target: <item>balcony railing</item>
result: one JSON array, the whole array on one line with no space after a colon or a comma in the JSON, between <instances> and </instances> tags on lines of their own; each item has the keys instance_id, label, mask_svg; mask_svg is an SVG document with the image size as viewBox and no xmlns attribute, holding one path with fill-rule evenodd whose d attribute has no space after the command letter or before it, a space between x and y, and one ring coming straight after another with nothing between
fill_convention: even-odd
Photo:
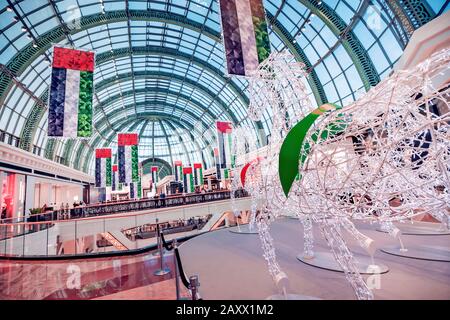
<instances>
[{"instance_id":1,"label":"balcony railing","mask_svg":"<svg viewBox=\"0 0 450 320\"><path fill-rule=\"evenodd\" d=\"M155 223L155 219L159 218L160 224L177 219L186 220L210 212L210 208L203 209L203 213L191 205L230 199L230 191L220 191L211 193L169 197L164 199L144 199L136 201L120 202L113 202L70 209L71 215L70 219L58 220L58 211L14 220L0 222L0 257L46 257L84 255L115 254L123 250L112 244L105 246L99 244L103 238L111 236L119 242L125 241L126 251L131 252L143 249L151 244L152 239L144 239L137 241L130 241L122 231L131 229ZM180 232L172 235L178 239L192 236L205 232L205 230L197 229L193 230L179 230ZM237 199L248 196L244 190L236 193ZM189 210L182 210L174 216L178 206L186 206ZM163 208L172 208L167 211Z\"/></svg>"}]
</instances>

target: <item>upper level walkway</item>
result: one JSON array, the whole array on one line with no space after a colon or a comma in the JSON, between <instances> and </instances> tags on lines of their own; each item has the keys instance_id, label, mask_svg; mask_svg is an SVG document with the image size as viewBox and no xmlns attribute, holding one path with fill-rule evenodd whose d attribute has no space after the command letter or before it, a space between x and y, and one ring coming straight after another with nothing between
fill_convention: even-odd
<instances>
[{"instance_id":1,"label":"upper level walkway","mask_svg":"<svg viewBox=\"0 0 450 320\"><path fill-rule=\"evenodd\" d=\"M224 215L233 211L229 191L222 191L213 193L188 195L163 199L144 199L134 202L111 203L72 209L71 214L71 219L63 220L54 219L54 214L46 215L44 221L34 221L10 222L0 224L0 256L7 257L43 257L67 255L94 254L101 252L109 252L141 249L156 243L156 238L142 239L131 239L125 234L126 230L159 223L169 223L176 221L203 218L208 217L207 221L201 228L168 235L167 239L190 236L206 232L219 225L219 222L224 220ZM251 210L251 200L244 191L236 193L235 209L245 212ZM101 244L106 241L106 245Z\"/></svg>"}]
</instances>

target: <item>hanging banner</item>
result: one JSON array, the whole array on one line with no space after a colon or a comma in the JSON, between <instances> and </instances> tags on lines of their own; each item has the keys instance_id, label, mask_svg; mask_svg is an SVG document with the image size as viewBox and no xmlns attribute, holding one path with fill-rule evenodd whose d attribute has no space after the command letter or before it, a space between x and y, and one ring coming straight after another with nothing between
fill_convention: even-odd
<instances>
[{"instance_id":1,"label":"hanging banner","mask_svg":"<svg viewBox=\"0 0 450 320\"><path fill-rule=\"evenodd\" d=\"M137 192L137 198L141 199L142 197L142 183L140 178L139 180L136 184Z\"/></svg>"},{"instance_id":2,"label":"hanging banner","mask_svg":"<svg viewBox=\"0 0 450 320\"><path fill-rule=\"evenodd\" d=\"M112 166L112 191L117 191L118 189L118 166L119 165L115 164L113 165Z\"/></svg>"},{"instance_id":3,"label":"hanging banner","mask_svg":"<svg viewBox=\"0 0 450 320\"><path fill-rule=\"evenodd\" d=\"M51 82L49 95L48 130L48 136L53 137L80 138L88 138L92 136L93 75L95 60L95 53L91 51L86 51L53 46L53 56Z\"/></svg>"},{"instance_id":4,"label":"hanging banner","mask_svg":"<svg viewBox=\"0 0 450 320\"><path fill-rule=\"evenodd\" d=\"M183 181L182 165L182 161L175 161L174 164L174 169L175 181Z\"/></svg>"},{"instance_id":5,"label":"hanging banner","mask_svg":"<svg viewBox=\"0 0 450 320\"><path fill-rule=\"evenodd\" d=\"M230 169L226 168L220 170L221 172L221 181L226 180L231 178L230 173Z\"/></svg>"},{"instance_id":6,"label":"hanging banner","mask_svg":"<svg viewBox=\"0 0 450 320\"><path fill-rule=\"evenodd\" d=\"M194 183L193 172L192 167L184 167L183 170L183 182L184 192L187 193L192 193L195 191L194 187Z\"/></svg>"},{"instance_id":7,"label":"hanging banner","mask_svg":"<svg viewBox=\"0 0 450 320\"><path fill-rule=\"evenodd\" d=\"M130 200L131 199L141 199L142 197L142 184L140 180L137 182L133 182L129 183Z\"/></svg>"},{"instance_id":8,"label":"hanging banner","mask_svg":"<svg viewBox=\"0 0 450 320\"><path fill-rule=\"evenodd\" d=\"M230 168L234 167L234 157L232 157L231 147L232 143L232 122L224 122L216 121L217 134L218 152L220 168Z\"/></svg>"},{"instance_id":9,"label":"hanging banner","mask_svg":"<svg viewBox=\"0 0 450 320\"><path fill-rule=\"evenodd\" d=\"M194 163L194 176L195 186L202 186L204 183L202 165L201 163Z\"/></svg>"},{"instance_id":10,"label":"hanging banner","mask_svg":"<svg viewBox=\"0 0 450 320\"><path fill-rule=\"evenodd\" d=\"M151 169L151 179L152 179L151 183L155 183L155 185L158 181L158 167L156 166L152 166Z\"/></svg>"},{"instance_id":11,"label":"hanging banner","mask_svg":"<svg viewBox=\"0 0 450 320\"><path fill-rule=\"evenodd\" d=\"M219 2L222 25L222 35L228 74L247 76L257 69L260 63L264 61L270 54L270 43L267 24L262 0L220 0Z\"/></svg>"},{"instance_id":12,"label":"hanging banner","mask_svg":"<svg viewBox=\"0 0 450 320\"><path fill-rule=\"evenodd\" d=\"M126 183L135 182L139 181L139 172L138 149L138 133L118 133L118 159L119 183Z\"/></svg>"},{"instance_id":13,"label":"hanging banner","mask_svg":"<svg viewBox=\"0 0 450 320\"><path fill-rule=\"evenodd\" d=\"M103 148L101 149L96 149L95 152L95 188L101 188L110 187L112 184L112 149L108 148Z\"/></svg>"},{"instance_id":14,"label":"hanging banner","mask_svg":"<svg viewBox=\"0 0 450 320\"><path fill-rule=\"evenodd\" d=\"M221 167L219 159L219 152L218 148L214 148L214 157L216 168L216 176L217 180L221 180Z\"/></svg>"},{"instance_id":15,"label":"hanging banner","mask_svg":"<svg viewBox=\"0 0 450 320\"><path fill-rule=\"evenodd\" d=\"M133 183L129 183L129 193L130 199L134 199L135 197L135 184Z\"/></svg>"}]
</instances>

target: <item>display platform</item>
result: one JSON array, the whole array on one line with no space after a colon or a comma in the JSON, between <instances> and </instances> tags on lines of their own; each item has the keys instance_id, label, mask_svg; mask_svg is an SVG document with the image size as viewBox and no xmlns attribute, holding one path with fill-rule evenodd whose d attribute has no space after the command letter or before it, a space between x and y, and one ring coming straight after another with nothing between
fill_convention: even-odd
<instances>
[{"instance_id":1,"label":"display platform","mask_svg":"<svg viewBox=\"0 0 450 320\"><path fill-rule=\"evenodd\" d=\"M204 234L191 239L180 246L180 252L186 275L199 275L200 286L199 290L203 299L265 299L279 293L268 272L267 266L258 236L244 236L229 232L228 228ZM297 219L283 218L271 224L271 234L274 240L278 261L283 271L289 276L290 288L287 293L319 298L320 299L356 299L353 289L346 279L344 273L330 271L305 264L297 260L297 255L303 251L302 224ZM374 258L376 263L386 265L390 271L380 275L379 289L373 289L375 299L450 299L450 263L412 259L387 254L377 250ZM442 247L450 247L450 236L427 236L405 236L404 241L406 246L427 245ZM377 232L375 225L356 223L358 229L376 242L378 249L398 243L386 233ZM315 225L314 230L316 251L328 252L328 246ZM351 236L346 236L350 249L357 255L366 256L365 252ZM374 275L363 275L366 280Z\"/></svg>"},{"instance_id":2,"label":"display platform","mask_svg":"<svg viewBox=\"0 0 450 320\"><path fill-rule=\"evenodd\" d=\"M256 226L255 225L251 231L248 224L243 224L245 225L241 225L238 227L232 228L228 228L230 229L229 231L233 233L242 234L252 234L256 235L258 234L258 230Z\"/></svg>"},{"instance_id":3,"label":"display platform","mask_svg":"<svg viewBox=\"0 0 450 320\"><path fill-rule=\"evenodd\" d=\"M425 245L413 246L407 246L406 251L402 251L399 245L392 245L385 247L381 248L380 250L386 253L403 257L408 258L435 261L450 262L450 248L446 247L438 246Z\"/></svg>"},{"instance_id":4,"label":"display platform","mask_svg":"<svg viewBox=\"0 0 450 320\"><path fill-rule=\"evenodd\" d=\"M298 260L306 264L316 267L332 271L340 272L344 272L335 259L331 252L323 251L319 251L315 253L313 258L306 258L301 254L297 256ZM376 273L383 274L389 271L389 269L387 265L373 261L369 256L365 256L357 255L355 257L356 261L355 265L358 270L361 274L372 274Z\"/></svg>"},{"instance_id":5,"label":"display platform","mask_svg":"<svg viewBox=\"0 0 450 320\"><path fill-rule=\"evenodd\" d=\"M395 226L400 229L403 235L450 235L450 230L442 228L442 224L438 223L434 223L417 221L413 223L408 222L404 223L395 223ZM377 231L386 233L387 232L377 227Z\"/></svg>"}]
</instances>

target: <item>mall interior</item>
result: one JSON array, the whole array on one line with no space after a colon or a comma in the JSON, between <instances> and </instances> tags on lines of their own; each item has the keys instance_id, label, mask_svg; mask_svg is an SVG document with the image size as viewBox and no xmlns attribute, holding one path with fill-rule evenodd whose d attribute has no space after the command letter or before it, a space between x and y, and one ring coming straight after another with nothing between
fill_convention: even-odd
<instances>
[{"instance_id":1,"label":"mall interior","mask_svg":"<svg viewBox=\"0 0 450 320\"><path fill-rule=\"evenodd\" d=\"M0 0L0 300L399 300L450 300L450 0Z\"/></svg>"}]
</instances>

